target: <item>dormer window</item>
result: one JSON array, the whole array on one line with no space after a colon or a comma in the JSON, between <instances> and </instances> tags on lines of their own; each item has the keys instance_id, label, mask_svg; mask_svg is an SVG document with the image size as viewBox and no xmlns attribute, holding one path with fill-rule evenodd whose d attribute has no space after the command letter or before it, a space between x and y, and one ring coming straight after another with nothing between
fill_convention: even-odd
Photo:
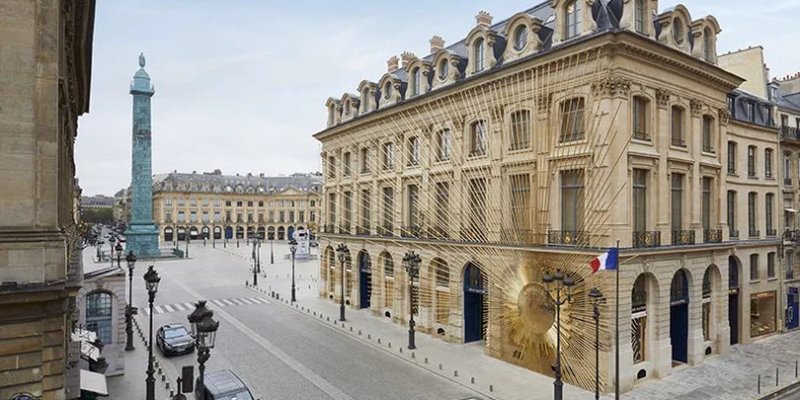
<instances>
[{"instance_id":1,"label":"dormer window","mask_svg":"<svg viewBox=\"0 0 800 400\"><path fill-rule=\"evenodd\" d=\"M704 44L703 48L705 61L709 62L713 62L713 52L712 37L712 33L709 28L705 28L703 35Z\"/></svg>"},{"instance_id":2,"label":"dormer window","mask_svg":"<svg viewBox=\"0 0 800 400\"><path fill-rule=\"evenodd\" d=\"M412 72L412 95L416 96L420 94L421 92L421 69L417 66Z\"/></svg>"},{"instance_id":3,"label":"dormer window","mask_svg":"<svg viewBox=\"0 0 800 400\"><path fill-rule=\"evenodd\" d=\"M518 51L522 51L527 45L528 33L527 27L523 25L520 26L515 29L513 37L514 41L514 49Z\"/></svg>"},{"instance_id":4,"label":"dormer window","mask_svg":"<svg viewBox=\"0 0 800 400\"><path fill-rule=\"evenodd\" d=\"M344 111L345 115L350 115L351 113L351 103L348 99L346 102L345 100Z\"/></svg>"},{"instance_id":5,"label":"dormer window","mask_svg":"<svg viewBox=\"0 0 800 400\"><path fill-rule=\"evenodd\" d=\"M635 32L642 34L645 33L644 29L645 13L644 4L644 0L635 0L634 20Z\"/></svg>"},{"instance_id":6,"label":"dormer window","mask_svg":"<svg viewBox=\"0 0 800 400\"><path fill-rule=\"evenodd\" d=\"M574 0L567 2L565 9L566 13L565 17L565 39L570 39L576 37L580 34L580 12L581 12L579 0Z\"/></svg>"},{"instance_id":7,"label":"dormer window","mask_svg":"<svg viewBox=\"0 0 800 400\"><path fill-rule=\"evenodd\" d=\"M673 38L676 44L681 45L683 44L685 35L684 33L684 29L682 21L678 18L674 18L673 21L672 34L673 32Z\"/></svg>"},{"instance_id":8,"label":"dormer window","mask_svg":"<svg viewBox=\"0 0 800 400\"><path fill-rule=\"evenodd\" d=\"M391 98L392 94L392 83L391 81L387 81L384 86L384 91L383 89L385 99L388 100Z\"/></svg>"},{"instance_id":9,"label":"dormer window","mask_svg":"<svg viewBox=\"0 0 800 400\"><path fill-rule=\"evenodd\" d=\"M484 40L480 38L475 41L473 48L473 54L475 62L474 72L479 72L483 70L485 66Z\"/></svg>"},{"instance_id":10,"label":"dormer window","mask_svg":"<svg viewBox=\"0 0 800 400\"><path fill-rule=\"evenodd\" d=\"M443 81L447 79L448 74L449 70L449 61L447 58L443 58L440 62L438 67L438 71L439 79Z\"/></svg>"}]
</instances>

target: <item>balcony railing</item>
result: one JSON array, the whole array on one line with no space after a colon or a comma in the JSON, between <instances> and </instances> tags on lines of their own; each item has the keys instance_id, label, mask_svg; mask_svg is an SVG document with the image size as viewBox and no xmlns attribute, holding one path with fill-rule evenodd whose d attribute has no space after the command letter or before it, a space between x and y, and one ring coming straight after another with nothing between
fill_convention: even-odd
<instances>
[{"instance_id":1,"label":"balcony railing","mask_svg":"<svg viewBox=\"0 0 800 400\"><path fill-rule=\"evenodd\" d=\"M661 231L634 231L632 235L632 246L635 248L644 248L659 247L661 244Z\"/></svg>"},{"instance_id":2,"label":"balcony railing","mask_svg":"<svg viewBox=\"0 0 800 400\"><path fill-rule=\"evenodd\" d=\"M786 241L790 241L797 242L800 238L800 230L792 229L788 229L784 231L783 236L783 240Z\"/></svg>"},{"instance_id":3,"label":"balcony railing","mask_svg":"<svg viewBox=\"0 0 800 400\"><path fill-rule=\"evenodd\" d=\"M703 229L703 243L722 243L722 230L714 229Z\"/></svg>"},{"instance_id":4,"label":"balcony railing","mask_svg":"<svg viewBox=\"0 0 800 400\"><path fill-rule=\"evenodd\" d=\"M370 235L371 231L369 225L360 225L356 227L356 235L362 235L360 236Z\"/></svg>"},{"instance_id":5,"label":"balcony railing","mask_svg":"<svg viewBox=\"0 0 800 400\"><path fill-rule=\"evenodd\" d=\"M767 229L766 232L766 236L769 237L773 237L777 236L777 230L775 229Z\"/></svg>"},{"instance_id":6,"label":"balcony railing","mask_svg":"<svg viewBox=\"0 0 800 400\"><path fill-rule=\"evenodd\" d=\"M750 238L756 238L760 237L760 230L758 230L750 229L748 233Z\"/></svg>"},{"instance_id":7,"label":"balcony railing","mask_svg":"<svg viewBox=\"0 0 800 400\"><path fill-rule=\"evenodd\" d=\"M576 245L587 246L589 243L589 235L587 231L569 230L550 230L548 233L548 244L565 245Z\"/></svg>"},{"instance_id":8,"label":"balcony railing","mask_svg":"<svg viewBox=\"0 0 800 400\"><path fill-rule=\"evenodd\" d=\"M379 226L378 229L378 234L381 236L385 236L387 237L394 236L394 227L390 225L385 225L387 226Z\"/></svg>"},{"instance_id":9,"label":"balcony railing","mask_svg":"<svg viewBox=\"0 0 800 400\"><path fill-rule=\"evenodd\" d=\"M729 229L729 237L732 239L738 239L740 235L738 230L734 229Z\"/></svg>"},{"instance_id":10,"label":"balcony railing","mask_svg":"<svg viewBox=\"0 0 800 400\"><path fill-rule=\"evenodd\" d=\"M450 235L448 229L442 226L435 226L427 228L427 237L430 239L436 239L440 240L449 239Z\"/></svg>"},{"instance_id":11,"label":"balcony railing","mask_svg":"<svg viewBox=\"0 0 800 400\"><path fill-rule=\"evenodd\" d=\"M672 230L672 245L695 245L695 230Z\"/></svg>"},{"instance_id":12,"label":"balcony railing","mask_svg":"<svg viewBox=\"0 0 800 400\"><path fill-rule=\"evenodd\" d=\"M422 227L418 225L413 225L411 226L405 226L401 227L401 237L410 238L419 238L423 237L423 233L424 231Z\"/></svg>"},{"instance_id":13,"label":"balcony railing","mask_svg":"<svg viewBox=\"0 0 800 400\"><path fill-rule=\"evenodd\" d=\"M322 229L322 233L331 234L335 233L335 225L333 224L325 224Z\"/></svg>"},{"instance_id":14,"label":"balcony railing","mask_svg":"<svg viewBox=\"0 0 800 400\"><path fill-rule=\"evenodd\" d=\"M533 230L527 229L501 228L501 241L506 242L526 244L535 244L535 234Z\"/></svg>"},{"instance_id":15,"label":"balcony railing","mask_svg":"<svg viewBox=\"0 0 800 400\"><path fill-rule=\"evenodd\" d=\"M800 130L795 127L785 126L781 126L780 131L781 139L789 140L800 141Z\"/></svg>"},{"instance_id":16,"label":"balcony railing","mask_svg":"<svg viewBox=\"0 0 800 400\"><path fill-rule=\"evenodd\" d=\"M350 230L351 226L348 224L342 224L344 225L339 225L339 234L350 234L351 231Z\"/></svg>"}]
</instances>

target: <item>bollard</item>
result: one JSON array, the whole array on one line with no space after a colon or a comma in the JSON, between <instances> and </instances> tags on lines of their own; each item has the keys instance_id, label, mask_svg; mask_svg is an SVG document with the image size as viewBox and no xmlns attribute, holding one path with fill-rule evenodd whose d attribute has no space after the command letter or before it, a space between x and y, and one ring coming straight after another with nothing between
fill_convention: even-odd
<instances>
[{"instance_id":1,"label":"bollard","mask_svg":"<svg viewBox=\"0 0 800 400\"><path fill-rule=\"evenodd\" d=\"M388 342L388 348L391 348L392 346L391 342Z\"/></svg>"},{"instance_id":2,"label":"bollard","mask_svg":"<svg viewBox=\"0 0 800 400\"><path fill-rule=\"evenodd\" d=\"M358 332L359 337L360 336L362 335L362 331L360 329Z\"/></svg>"},{"instance_id":3,"label":"bollard","mask_svg":"<svg viewBox=\"0 0 800 400\"><path fill-rule=\"evenodd\" d=\"M378 344L381 344L381 338L378 338L377 341Z\"/></svg>"},{"instance_id":4,"label":"bollard","mask_svg":"<svg viewBox=\"0 0 800 400\"><path fill-rule=\"evenodd\" d=\"M170 390L170 398L174 397L174 391Z\"/></svg>"},{"instance_id":5,"label":"bollard","mask_svg":"<svg viewBox=\"0 0 800 400\"><path fill-rule=\"evenodd\" d=\"M796 360L795 365L795 379L799 378L798 377L798 360Z\"/></svg>"},{"instance_id":6,"label":"bollard","mask_svg":"<svg viewBox=\"0 0 800 400\"><path fill-rule=\"evenodd\" d=\"M170 389L170 384L168 380L165 384L165 388L168 389Z\"/></svg>"},{"instance_id":7,"label":"bollard","mask_svg":"<svg viewBox=\"0 0 800 400\"><path fill-rule=\"evenodd\" d=\"M489 391L492 392L493 392L493 385L490 384L489 387Z\"/></svg>"},{"instance_id":8,"label":"bollard","mask_svg":"<svg viewBox=\"0 0 800 400\"><path fill-rule=\"evenodd\" d=\"M757 394L760 394L761 392L761 377L762 376L758 375L757 388Z\"/></svg>"},{"instance_id":9,"label":"bollard","mask_svg":"<svg viewBox=\"0 0 800 400\"><path fill-rule=\"evenodd\" d=\"M776 387L779 386L779 369L780 368L776 367L775 381L775 385Z\"/></svg>"},{"instance_id":10,"label":"bollard","mask_svg":"<svg viewBox=\"0 0 800 400\"><path fill-rule=\"evenodd\" d=\"M454 377L458 377L458 371L456 370L454 370Z\"/></svg>"},{"instance_id":11,"label":"bollard","mask_svg":"<svg viewBox=\"0 0 800 400\"><path fill-rule=\"evenodd\" d=\"M403 351L403 348L401 347L399 347L399 351L402 355Z\"/></svg>"},{"instance_id":12,"label":"bollard","mask_svg":"<svg viewBox=\"0 0 800 400\"><path fill-rule=\"evenodd\" d=\"M438 366L439 370L442 370L443 368L441 363L439 363Z\"/></svg>"},{"instance_id":13,"label":"bollard","mask_svg":"<svg viewBox=\"0 0 800 400\"><path fill-rule=\"evenodd\" d=\"M368 334L367 337L370 341L371 339L371 334Z\"/></svg>"},{"instance_id":14,"label":"bollard","mask_svg":"<svg viewBox=\"0 0 800 400\"><path fill-rule=\"evenodd\" d=\"M473 377L471 377L471 383L474 384L475 384L475 378Z\"/></svg>"},{"instance_id":15,"label":"bollard","mask_svg":"<svg viewBox=\"0 0 800 400\"><path fill-rule=\"evenodd\" d=\"M428 364L428 359L426 356L424 359L424 363L427 364Z\"/></svg>"},{"instance_id":16,"label":"bollard","mask_svg":"<svg viewBox=\"0 0 800 400\"><path fill-rule=\"evenodd\" d=\"M350 332L353 332L353 328L354 327L350 326Z\"/></svg>"},{"instance_id":17,"label":"bollard","mask_svg":"<svg viewBox=\"0 0 800 400\"><path fill-rule=\"evenodd\" d=\"M415 352L413 352L412 351L411 356L412 359L415 358Z\"/></svg>"}]
</instances>

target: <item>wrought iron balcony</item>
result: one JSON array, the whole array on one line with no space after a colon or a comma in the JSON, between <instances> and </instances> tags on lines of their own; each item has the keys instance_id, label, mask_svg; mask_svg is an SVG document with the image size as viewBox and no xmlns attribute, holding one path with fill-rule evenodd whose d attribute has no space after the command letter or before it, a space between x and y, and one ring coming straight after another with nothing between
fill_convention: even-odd
<instances>
[{"instance_id":1,"label":"wrought iron balcony","mask_svg":"<svg viewBox=\"0 0 800 400\"><path fill-rule=\"evenodd\" d=\"M350 224L342 224L344 225L339 225L339 234L350 234Z\"/></svg>"},{"instance_id":2,"label":"wrought iron balcony","mask_svg":"<svg viewBox=\"0 0 800 400\"><path fill-rule=\"evenodd\" d=\"M322 233L332 234L335 233L335 225L333 224L325 224L322 229Z\"/></svg>"},{"instance_id":3,"label":"wrought iron balcony","mask_svg":"<svg viewBox=\"0 0 800 400\"><path fill-rule=\"evenodd\" d=\"M749 237L752 238L756 238L760 237L760 230L756 230L753 229L749 230Z\"/></svg>"},{"instance_id":4,"label":"wrought iron balcony","mask_svg":"<svg viewBox=\"0 0 800 400\"><path fill-rule=\"evenodd\" d=\"M391 237L389 236L394 236L394 227L391 225L387 225L383 226L379 226L378 229L378 234L382 236Z\"/></svg>"},{"instance_id":5,"label":"wrought iron balcony","mask_svg":"<svg viewBox=\"0 0 800 400\"><path fill-rule=\"evenodd\" d=\"M356 235L362 235L360 236L370 235L371 232L369 224L365 225L360 225L356 227Z\"/></svg>"},{"instance_id":6,"label":"wrought iron balcony","mask_svg":"<svg viewBox=\"0 0 800 400\"><path fill-rule=\"evenodd\" d=\"M714 229L703 229L703 243L722 243L722 230Z\"/></svg>"},{"instance_id":7,"label":"wrought iron balcony","mask_svg":"<svg viewBox=\"0 0 800 400\"><path fill-rule=\"evenodd\" d=\"M729 229L729 237L732 239L738 239L740 234L739 235L739 231L735 229Z\"/></svg>"},{"instance_id":8,"label":"wrought iron balcony","mask_svg":"<svg viewBox=\"0 0 800 400\"><path fill-rule=\"evenodd\" d=\"M423 235L423 228L418 225L413 225L411 226L405 226L401 227L401 237L410 238L421 238Z\"/></svg>"},{"instance_id":9,"label":"wrought iron balcony","mask_svg":"<svg viewBox=\"0 0 800 400\"><path fill-rule=\"evenodd\" d=\"M695 245L695 230L672 230L672 245Z\"/></svg>"},{"instance_id":10,"label":"wrought iron balcony","mask_svg":"<svg viewBox=\"0 0 800 400\"><path fill-rule=\"evenodd\" d=\"M632 235L632 246L635 248L646 248L659 247L661 244L661 231L634 231Z\"/></svg>"},{"instance_id":11,"label":"wrought iron balcony","mask_svg":"<svg viewBox=\"0 0 800 400\"><path fill-rule=\"evenodd\" d=\"M435 226L427 228L427 237L430 239L435 239L442 240L451 238L449 232L446 227L440 226Z\"/></svg>"},{"instance_id":12,"label":"wrought iron balcony","mask_svg":"<svg viewBox=\"0 0 800 400\"><path fill-rule=\"evenodd\" d=\"M767 229L766 232L766 236L770 237L774 237L777 236L777 230L775 229Z\"/></svg>"},{"instance_id":13,"label":"wrought iron balcony","mask_svg":"<svg viewBox=\"0 0 800 400\"><path fill-rule=\"evenodd\" d=\"M528 244L535 244L535 235L533 230L527 229L501 228L501 241L506 242Z\"/></svg>"},{"instance_id":14,"label":"wrought iron balcony","mask_svg":"<svg viewBox=\"0 0 800 400\"><path fill-rule=\"evenodd\" d=\"M784 231L783 236L783 240L786 241L790 241L797 242L800 238L800 230L792 229L788 229Z\"/></svg>"},{"instance_id":15,"label":"wrought iron balcony","mask_svg":"<svg viewBox=\"0 0 800 400\"><path fill-rule=\"evenodd\" d=\"M574 245L587 246L589 243L589 234L587 231L573 230L548 230L548 244L563 245Z\"/></svg>"},{"instance_id":16,"label":"wrought iron balcony","mask_svg":"<svg viewBox=\"0 0 800 400\"><path fill-rule=\"evenodd\" d=\"M800 141L800 129L784 125L780 129L780 133L781 139L787 140Z\"/></svg>"}]
</instances>

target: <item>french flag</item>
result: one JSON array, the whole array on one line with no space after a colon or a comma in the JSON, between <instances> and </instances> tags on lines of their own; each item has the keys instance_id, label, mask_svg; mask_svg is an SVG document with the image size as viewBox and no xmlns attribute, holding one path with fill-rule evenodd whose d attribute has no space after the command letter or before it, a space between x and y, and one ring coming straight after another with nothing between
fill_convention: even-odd
<instances>
[{"instance_id":1,"label":"french flag","mask_svg":"<svg viewBox=\"0 0 800 400\"><path fill-rule=\"evenodd\" d=\"M611 248L609 251L593 259L589 264L592 269L592 274L600 270L616 270L618 266L618 256L619 252L618 248Z\"/></svg>"}]
</instances>

